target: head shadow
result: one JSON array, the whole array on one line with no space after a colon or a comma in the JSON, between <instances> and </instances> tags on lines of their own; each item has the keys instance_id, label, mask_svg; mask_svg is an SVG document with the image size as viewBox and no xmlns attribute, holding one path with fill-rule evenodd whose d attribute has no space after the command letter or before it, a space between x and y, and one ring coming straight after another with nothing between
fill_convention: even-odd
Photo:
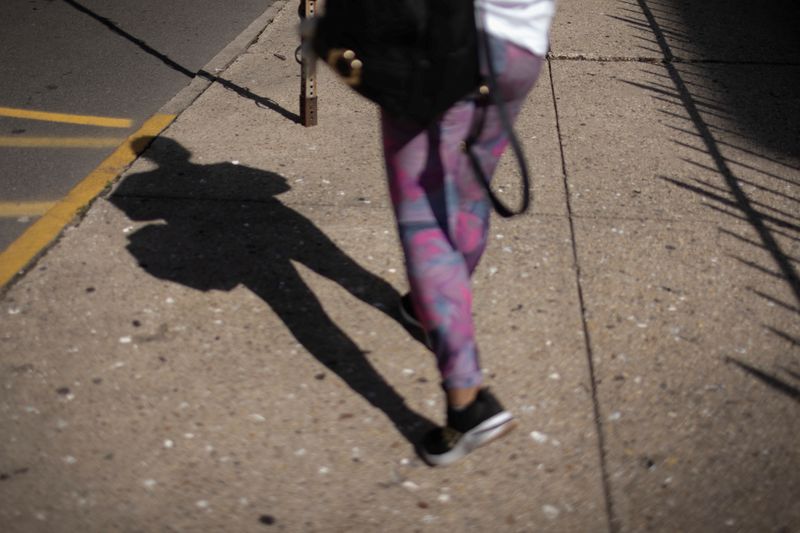
<instances>
[{"instance_id":1,"label":"head shadow","mask_svg":"<svg viewBox=\"0 0 800 533\"><path fill-rule=\"evenodd\" d=\"M279 201L278 196L290 190L286 178L276 173L231 163L195 164L190 161L191 152L173 139L143 137L132 142L133 148L139 152L152 142L142 156L158 165L153 170L127 175L108 199L133 221L153 221L129 235L127 249L146 272L155 277L203 291L216 290L228 291L240 285L245 286L269 305L305 349L375 407L384 412L403 436L413 443L434 424L407 407L403 399L371 365L361 349L330 318L313 292L302 279L292 262L298 262L333 281L361 300L401 323L396 310L399 294L389 283L365 269L346 254L308 219Z\"/></svg>"}]
</instances>

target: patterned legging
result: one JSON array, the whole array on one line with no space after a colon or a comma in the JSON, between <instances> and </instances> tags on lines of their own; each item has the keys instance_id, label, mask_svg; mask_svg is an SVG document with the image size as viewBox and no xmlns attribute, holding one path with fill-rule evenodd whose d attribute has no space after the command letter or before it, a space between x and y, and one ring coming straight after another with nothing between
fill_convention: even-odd
<instances>
[{"instance_id":1,"label":"patterned legging","mask_svg":"<svg viewBox=\"0 0 800 533\"><path fill-rule=\"evenodd\" d=\"M429 127L423 128L382 114L383 143L390 191L396 217L416 314L428 334L445 390L480 386L482 379L472 315L472 294L470 279L485 249L491 205L482 186L477 182L469 161L461 146L472 130L480 112L473 100L463 100L454 105ZM537 80L544 59L512 44L491 38L489 43L500 92L512 121L517 116L526 96ZM492 176L500 157L508 145L508 137L501 125L496 106L490 105L485 110L484 124L474 148L486 176Z\"/></svg>"}]
</instances>

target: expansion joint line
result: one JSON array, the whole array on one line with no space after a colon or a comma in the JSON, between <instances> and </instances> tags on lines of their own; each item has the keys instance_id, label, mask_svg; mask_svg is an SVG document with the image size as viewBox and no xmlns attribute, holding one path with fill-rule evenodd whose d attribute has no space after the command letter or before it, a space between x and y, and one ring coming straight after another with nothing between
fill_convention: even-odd
<instances>
[{"instance_id":1,"label":"expansion joint line","mask_svg":"<svg viewBox=\"0 0 800 533\"><path fill-rule=\"evenodd\" d=\"M603 424L600 407L596 371L594 363L593 349L587 321L587 311L581 279L581 272L577 248L577 241L568 183L567 168L552 66L551 57L547 62L549 73L551 93L555 115L562 169L562 176L566 200L566 205L572 245L573 262L575 266L576 285L579 302L582 326L585 342L587 362L590 381L590 389L596 428L603 495L605 501L606 515L609 533L617 533L619 529L619 523L615 510L610 484L607 461L605 429Z\"/></svg>"}]
</instances>

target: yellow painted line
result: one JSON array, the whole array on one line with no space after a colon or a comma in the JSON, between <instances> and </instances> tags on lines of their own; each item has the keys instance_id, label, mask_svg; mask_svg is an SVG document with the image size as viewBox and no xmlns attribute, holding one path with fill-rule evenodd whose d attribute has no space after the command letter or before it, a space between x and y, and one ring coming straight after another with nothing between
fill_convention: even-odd
<instances>
[{"instance_id":1,"label":"yellow painted line","mask_svg":"<svg viewBox=\"0 0 800 533\"><path fill-rule=\"evenodd\" d=\"M60 200L4 251L0 255L0 287L5 285L43 251L80 212L84 209L140 155L134 147L134 141L143 137L155 137L175 120L175 115L156 114L145 122L142 127L123 143L91 173L70 191L67 196ZM147 143L135 143L139 151L145 148Z\"/></svg>"},{"instance_id":2,"label":"yellow painted line","mask_svg":"<svg viewBox=\"0 0 800 533\"><path fill-rule=\"evenodd\" d=\"M9 136L0 136L0 148L101 148L118 146L125 138L96 137L31 137Z\"/></svg>"},{"instance_id":3,"label":"yellow painted line","mask_svg":"<svg viewBox=\"0 0 800 533\"><path fill-rule=\"evenodd\" d=\"M4 107L0 107L0 116L5 117L65 123L96 126L118 128L130 128L132 124L132 119L106 117L46 112Z\"/></svg>"},{"instance_id":4,"label":"yellow painted line","mask_svg":"<svg viewBox=\"0 0 800 533\"><path fill-rule=\"evenodd\" d=\"M29 216L38 216L42 215L55 205L55 202L0 202L0 218L9 218Z\"/></svg>"}]
</instances>

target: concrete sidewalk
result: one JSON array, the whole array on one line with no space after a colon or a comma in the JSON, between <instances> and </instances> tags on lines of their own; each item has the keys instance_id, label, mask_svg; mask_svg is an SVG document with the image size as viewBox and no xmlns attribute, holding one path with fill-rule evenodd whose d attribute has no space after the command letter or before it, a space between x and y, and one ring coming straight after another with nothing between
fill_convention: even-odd
<instances>
[{"instance_id":1,"label":"concrete sidewalk","mask_svg":"<svg viewBox=\"0 0 800 533\"><path fill-rule=\"evenodd\" d=\"M442 421L443 405L433 358L398 322L393 305L407 287L385 187L376 110L321 70L319 127L304 128L296 123L299 66L294 62L296 13L293 2L285 5L260 38L191 103L109 192L3 295L0 304L0 530L9 532L138 531L751 531L800 532L800 280L800 186L798 56L771 17L762 17L742 48L736 14L675 1L560 0L551 58L517 125L535 181L533 210L522 218L494 223L490 248L475 277L476 315L487 380L518 418L519 430L451 467L431 470L415 457L412 442L422 429ZM515 186L514 161L502 162L497 184Z\"/></svg>"}]
</instances>

